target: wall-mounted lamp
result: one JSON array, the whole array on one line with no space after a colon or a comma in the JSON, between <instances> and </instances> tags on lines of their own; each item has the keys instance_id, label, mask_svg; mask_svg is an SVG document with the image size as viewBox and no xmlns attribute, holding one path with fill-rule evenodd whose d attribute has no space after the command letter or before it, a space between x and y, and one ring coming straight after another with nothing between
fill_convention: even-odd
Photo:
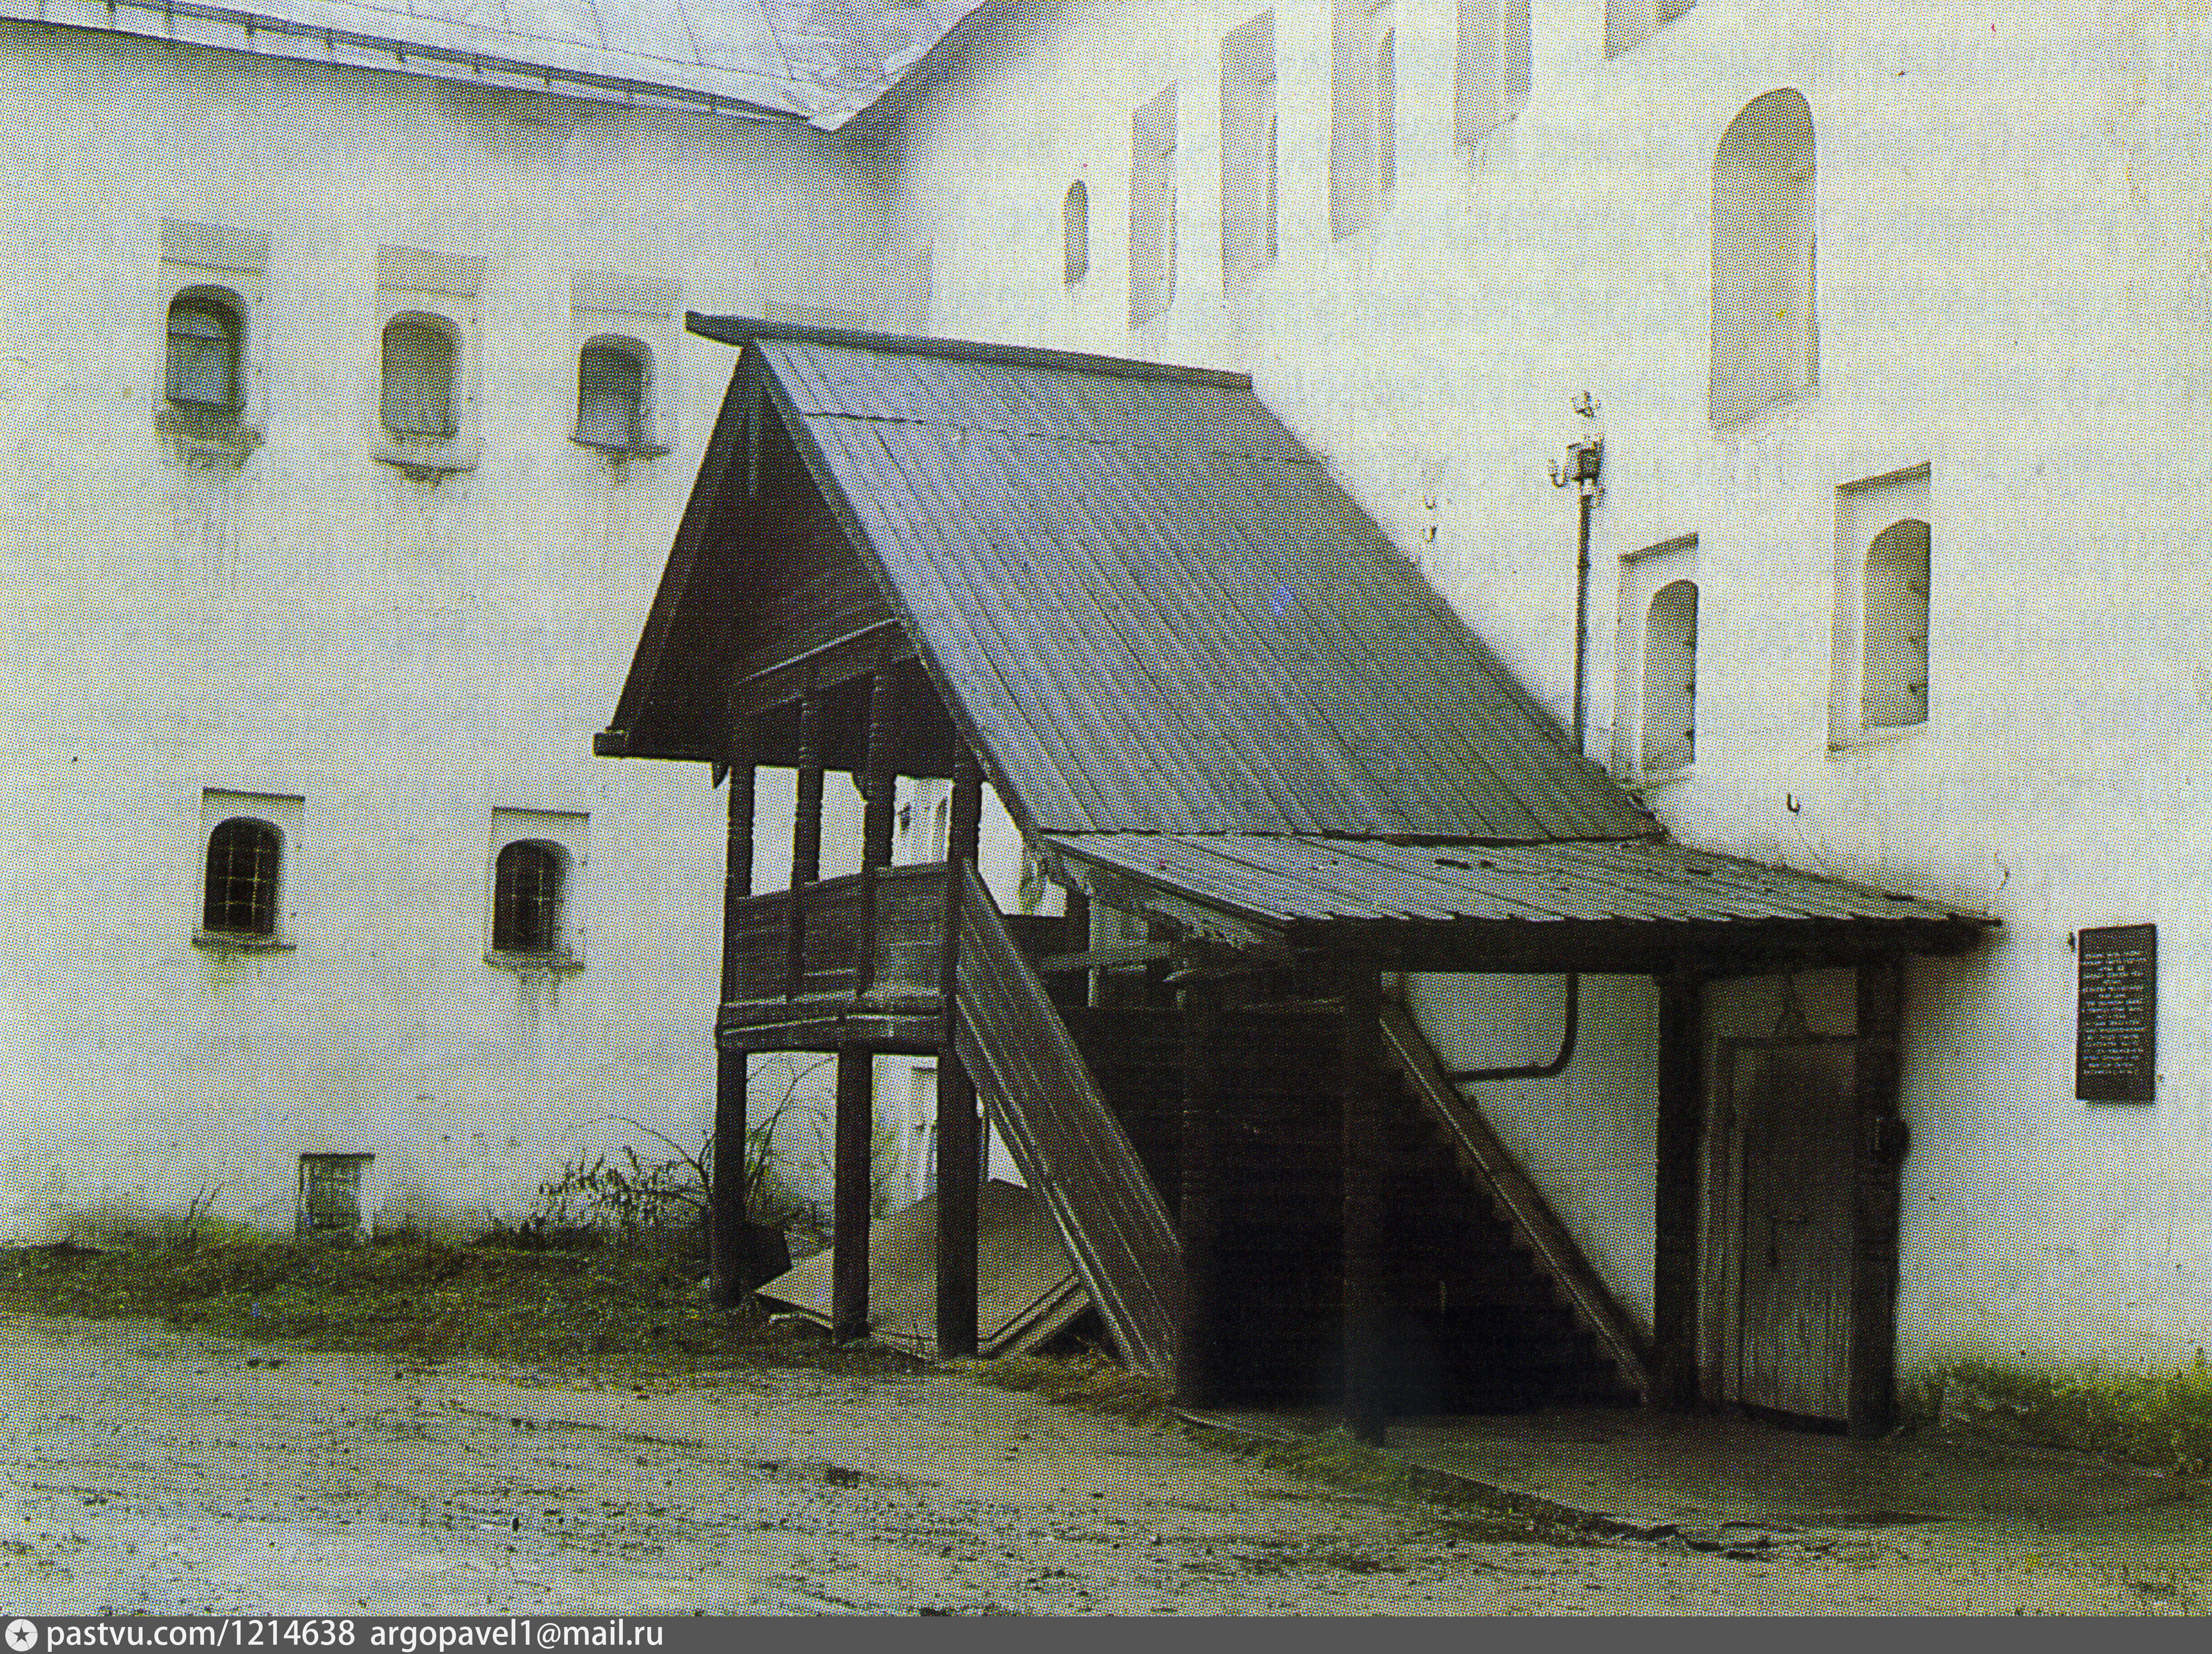
<instances>
[{"instance_id":1,"label":"wall-mounted lamp","mask_svg":"<svg viewBox=\"0 0 2212 1654\"><path fill-rule=\"evenodd\" d=\"M1549 465L1550 478L1555 487L1576 486L1587 496L1601 491L1603 437L1598 421L1599 402L1587 392L1577 395L1571 404L1574 412L1589 423L1587 439L1569 445L1564 465L1555 461Z\"/></svg>"}]
</instances>

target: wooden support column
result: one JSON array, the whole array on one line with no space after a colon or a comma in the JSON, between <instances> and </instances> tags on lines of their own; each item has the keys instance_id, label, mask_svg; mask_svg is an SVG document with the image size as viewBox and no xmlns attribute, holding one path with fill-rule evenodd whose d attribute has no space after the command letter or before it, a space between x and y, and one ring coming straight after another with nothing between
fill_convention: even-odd
<instances>
[{"instance_id":1,"label":"wooden support column","mask_svg":"<svg viewBox=\"0 0 2212 1654\"><path fill-rule=\"evenodd\" d=\"M718 1047L708 1231L710 1302L723 1308L736 1304L751 1286L755 1271L744 1227L744 1180L749 1053ZM729 782L720 1000L725 1006L736 997L738 959L735 927L738 907L751 892L756 775L749 724L733 720L727 746Z\"/></svg>"},{"instance_id":2,"label":"wooden support column","mask_svg":"<svg viewBox=\"0 0 2212 1654\"><path fill-rule=\"evenodd\" d=\"M1848 1432L1855 1438L1885 1435L1893 1424L1895 1394L1895 1304L1898 1272L1899 1174L1906 1144L1904 1124L1899 1110L1905 982L1903 960L1887 958L1863 964L1856 969L1856 1087L1847 1389Z\"/></svg>"},{"instance_id":3,"label":"wooden support column","mask_svg":"<svg viewBox=\"0 0 2212 1654\"><path fill-rule=\"evenodd\" d=\"M1345 1426L1357 1439L1380 1445L1385 1438L1388 1402L1383 1392L1387 1325L1386 1193L1382 1178L1380 1041L1380 972L1364 961L1346 969L1343 978L1341 1163L1342 1166L1343 1407Z\"/></svg>"},{"instance_id":4,"label":"wooden support column","mask_svg":"<svg viewBox=\"0 0 2212 1654\"><path fill-rule=\"evenodd\" d=\"M1227 1374L1220 1259L1225 1194L1215 1009L1218 993L1215 985L1200 977L1189 982L1182 994L1184 1038L1178 1238L1183 1259L1183 1297L1179 1307L1175 1373L1176 1400L1184 1406L1209 1407L1221 1403Z\"/></svg>"},{"instance_id":5,"label":"wooden support column","mask_svg":"<svg viewBox=\"0 0 2212 1654\"><path fill-rule=\"evenodd\" d=\"M940 1356L973 1356L977 1351L977 1231L981 1138L975 1086L957 1053L957 971L965 874L975 863L980 833L981 775L975 755L963 745L956 757L948 835L946 897L939 984L941 1039L937 1085L937 1341Z\"/></svg>"},{"instance_id":6,"label":"wooden support column","mask_svg":"<svg viewBox=\"0 0 2212 1654\"><path fill-rule=\"evenodd\" d=\"M1703 1102L1702 982L1685 971L1658 976L1657 1101L1655 1223L1653 1388L1649 1400L1654 1408L1685 1411L1697 1403L1699 1167L1699 1145Z\"/></svg>"},{"instance_id":7,"label":"wooden support column","mask_svg":"<svg viewBox=\"0 0 2212 1654\"><path fill-rule=\"evenodd\" d=\"M847 1046L837 1052L834 1133L833 1186L832 1338L846 1342L866 1336L869 1327L868 1285L874 1054L864 1047Z\"/></svg>"},{"instance_id":8,"label":"wooden support column","mask_svg":"<svg viewBox=\"0 0 2212 1654\"><path fill-rule=\"evenodd\" d=\"M801 701L798 737L796 796L793 824L793 860L787 916L787 996L795 998L802 992L805 958L804 887L819 879L823 822L823 709L818 694L810 690Z\"/></svg>"},{"instance_id":9,"label":"wooden support column","mask_svg":"<svg viewBox=\"0 0 2212 1654\"><path fill-rule=\"evenodd\" d=\"M869 1231L872 1220L874 1106L874 1053L865 1046L846 1045L837 1054L834 1154L833 1338L848 1341L866 1336L869 1328ZM895 679L886 670L872 678L864 782L863 871L855 963L855 991L865 991L872 978L877 946L875 882L878 871L890 861L893 825L892 800L896 785L892 747L896 708Z\"/></svg>"}]
</instances>

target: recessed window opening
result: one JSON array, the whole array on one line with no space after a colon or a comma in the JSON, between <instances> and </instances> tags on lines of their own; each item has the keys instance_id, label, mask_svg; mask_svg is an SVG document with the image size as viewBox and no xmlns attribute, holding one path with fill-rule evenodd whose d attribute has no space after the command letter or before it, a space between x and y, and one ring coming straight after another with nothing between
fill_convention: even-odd
<instances>
[{"instance_id":1,"label":"recessed window opening","mask_svg":"<svg viewBox=\"0 0 2212 1654\"><path fill-rule=\"evenodd\" d=\"M1278 121L1273 14L1265 12L1229 33L1223 41L1221 104L1222 241L1224 285L1231 284L1273 262L1278 253Z\"/></svg>"},{"instance_id":2,"label":"recessed window opening","mask_svg":"<svg viewBox=\"0 0 2212 1654\"><path fill-rule=\"evenodd\" d=\"M165 397L169 403L234 417L243 405L241 370L244 332L241 307L234 295L217 289L195 289L179 295L168 308Z\"/></svg>"},{"instance_id":3,"label":"recessed window opening","mask_svg":"<svg viewBox=\"0 0 2212 1654\"><path fill-rule=\"evenodd\" d=\"M1133 115L1130 215L1130 322L1136 326L1163 313L1173 304L1176 258L1176 88L1170 84Z\"/></svg>"},{"instance_id":4,"label":"recessed window opening","mask_svg":"<svg viewBox=\"0 0 2212 1654\"><path fill-rule=\"evenodd\" d=\"M1867 728L1900 728L1925 722L1929 715L1929 525L1923 520L1903 520L1887 527L1870 544L1864 568L1863 721Z\"/></svg>"},{"instance_id":5,"label":"recessed window opening","mask_svg":"<svg viewBox=\"0 0 2212 1654\"><path fill-rule=\"evenodd\" d=\"M458 342L449 323L426 313L410 312L394 317L383 331L380 417L386 429L397 436L446 440L456 434L454 386Z\"/></svg>"},{"instance_id":6,"label":"recessed window opening","mask_svg":"<svg viewBox=\"0 0 2212 1654\"><path fill-rule=\"evenodd\" d=\"M277 829L270 823L249 818L231 818L218 824L209 836L202 927L209 933L264 939L274 938L276 931L283 839Z\"/></svg>"},{"instance_id":7,"label":"recessed window opening","mask_svg":"<svg viewBox=\"0 0 2212 1654\"><path fill-rule=\"evenodd\" d=\"M1691 9L1696 0L1607 0L1605 17L1605 52L1608 58L1633 48L1658 30Z\"/></svg>"},{"instance_id":8,"label":"recessed window opening","mask_svg":"<svg viewBox=\"0 0 2212 1654\"><path fill-rule=\"evenodd\" d=\"M646 349L635 340L605 335L588 343L579 354L576 441L588 446L628 452L643 447L646 440L646 396L648 374Z\"/></svg>"},{"instance_id":9,"label":"recessed window opening","mask_svg":"<svg viewBox=\"0 0 2212 1654\"><path fill-rule=\"evenodd\" d=\"M1458 13L1457 74L1455 84L1455 139L1460 144L1473 145L1519 112L1528 102L1531 80L1528 0L1460 0Z\"/></svg>"},{"instance_id":10,"label":"recessed window opening","mask_svg":"<svg viewBox=\"0 0 2212 1654\"><path fill-rule=\"evenodd\" d=\"M1715 425L1727 424L1813 388L1816 380L1814 185L1815 142L1810 107L1796 91L1783 88L1751 102L1732 122L1717 148L1713 173L1711 416Z\"/></svg>"},{"instance_id":11,"label":"recessed window opening","mask_svg":"<svg viewBox=\"0 0 2212 1654\"><path fill-rule=\"evenodd\" d=\"M1083 280L1089 271L1090 263L1088 195L1087 186L1081 179L1070 184L1063 200L1064 284L1073 285Z\"/></svg>"},{"instance_id":12,"label":"recessed window opening","mask_svg":"<svg viewBox=\"0 0 2212 1654\"><path fill-rule=\"evenodd\" d=\"M1694 757L1698 587L1692 581L1673 581L1654 595L1646 615L1643 653L1643 694L1638 769L1649 775L1688 768Z\"/></svg>"},{"instance_id":13,"label":"recessed window opening","mask_svg":"<svg viewBox=\"0 0 2212 1654\"><path fill-rule=\"evenodd\" d=\"M1332 234L1341 240L1370 225L1378 208L1395 187L1396 174L1396 80L1394 0L1335 0L1330 173Z\"/></svg>"},{"instance_id":14,"label":"recessed window opening","mask_svg":"<svg viewBox=\"0 0 2212 1654\"><path fill-rule=\"evenodd\" d=\"M493 951L510 954L553 955L561 952L562 921L566 879L566 857L559 847L544 841L526 840L508 843L498 854L495 873Z\"/></svg>"}]
</instances>

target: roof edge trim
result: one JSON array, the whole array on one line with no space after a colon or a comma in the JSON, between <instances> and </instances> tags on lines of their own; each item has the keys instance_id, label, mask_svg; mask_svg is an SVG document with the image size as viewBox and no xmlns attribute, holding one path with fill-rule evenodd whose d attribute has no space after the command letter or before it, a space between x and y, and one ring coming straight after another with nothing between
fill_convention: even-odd
<instances>
[{"instance_id":1,"label":"roof edge trim","mask_svg":"<svg viewBox=\"0 0 2212 1654\"><path fill-rule=\"evenodd\" d=\"M538 91L620 106L643 106L674 112L813 124L820 119L796 107L780 107L661 81L604 76L484 52L443 47L390 36L283 19L262 13L179 0L102 0L111 21L106 26L57 16L43 0L9 0L0 6L0 18L52 27L127 34L181 45L337 68L382 70L501 91ZM237 31L237 40L218 41L179 36L174 27L178 18ZM141 26L128 20L140 13L148 20Z\"/></svg>"},{"instance_id":2,"label":"roof edge trim","mask_svg":"<svg viewBox=\"0 0 2212 1654\"><path fill-rule=\"evenodd\" d=\"M1250 375L1225 370L1091 355L1036 347L835 328L738 316L711 316L687 311L685 330L699 337L739 347L759 342L787 342L1091 373L1105 375L1247 391L1253 389Z\"/></svg>"}]
</instances>

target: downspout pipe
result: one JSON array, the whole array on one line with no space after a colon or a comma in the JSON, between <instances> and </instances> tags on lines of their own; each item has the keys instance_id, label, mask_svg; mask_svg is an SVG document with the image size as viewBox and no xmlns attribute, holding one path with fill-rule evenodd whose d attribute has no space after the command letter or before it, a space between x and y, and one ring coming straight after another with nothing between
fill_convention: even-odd
<instances>
[{"instance_id":1,"label":"downspout pipe","mask_svg":"<svg viewBox=\"0 0 2212 1654\"><path fill-rule=\"evenodd\" d=\"M1573 400L1573 411L1589 423L1585 440L1569 445L1564 465L1554 461L1548 469L1554 487L1575 486L1578 495L1578 528L1575 585L1572 690L1572 743L1577 757L1584 754L1587 728L1586 701L1588 607L1594 506L1602 490L1603 435L1597 423L1599 403L1585 392Z\"/></svg>"}]
</instances>

